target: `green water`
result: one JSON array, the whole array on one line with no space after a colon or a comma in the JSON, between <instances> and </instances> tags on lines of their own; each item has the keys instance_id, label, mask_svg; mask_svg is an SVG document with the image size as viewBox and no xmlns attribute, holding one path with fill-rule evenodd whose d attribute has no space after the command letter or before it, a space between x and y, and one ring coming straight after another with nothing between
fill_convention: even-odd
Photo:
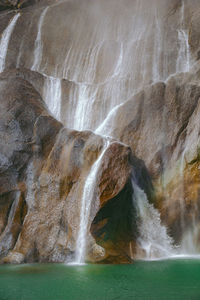
<instances>
[{"instance_id":1,"label":"green water","mask_svg":"<svg viewBox=\"0 0 200 300\"><path fill-rule=\"evenodd\" d=\"M99 265L69 266L58 264L42 265L42 264L14 266L0 266L0 300L55 300L60 300L64 299L71 300L77 300L81 299L86 300L151 299L188 299L200 299L200 260L194 260L188 259L186 260L176 260L145 262L137 262L132 265Z\"/></svg>"}]
</instances>

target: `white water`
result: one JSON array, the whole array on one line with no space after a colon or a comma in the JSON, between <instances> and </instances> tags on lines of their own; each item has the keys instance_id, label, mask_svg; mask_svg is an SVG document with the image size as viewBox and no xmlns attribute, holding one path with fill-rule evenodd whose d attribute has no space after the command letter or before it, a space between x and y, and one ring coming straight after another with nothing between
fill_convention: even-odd
<instances>
[{"instance_id":1,"label":"white water","mask_svg":"<svg viewBox=\"0 0 200 300\"><path fill-rule=\"evenodd\" d=\"M90 213L92 201L94 200L95 195L95 191L97 187L98 179L98 173L101 165L102 159L109 145L108 141L104 146L102 151L100 155L91 168L84 185L82 200L81 205L80 218L80 222L77 240L76 242L75 263L78 264L84 263L85 259L87 242L87 236L90 217Z\"/></svg>"},{"instance_id":2,"label":"white water","mask_svg":"<svg viewBox=\"0 0 200 300\"><path fill-rule=\"evenodd\" d=\"M53 77L57 68L57 77L64 78L73 83L69 88L69 94L65 99L70 102L65 113L65 116L62 122L71 128L79 130L88 129L95 131L101 124L112 109L116 106L124 102L137 90L150 82L154 71L153 80L160 79L161 58L161 54L163 50L163 35L160 29L166 4L160 4L158 0L153 0L151 5L147 5L146 1L142 0L133 1L125 5L121 0L116 3L108 3L105 0L101 1L97 0L91 2L89 6L85 7L84 1L80 1L79 6L84 7L84 13L80 13L75 4L71 15L67 15L66 21L58 22L57 36L53 37L55 41L58 40L59 31L62 32L63 44L59 50L60 42L54 46L53 43L47 44L50 50L46 52L47 59L37 59L41 62L40 67L31 69L41 69ZM34 56L41 58L42 54L35 54L42 51L43 46L41 41L43 29L45 34L46 28L42 27L44 11L39 20L37 43L39 47L35 47ZM94 111L98 111L94 119L92 116ZM156 22L154 21L156 7ZM46 60L49 64L45 65ZM50 8L49 14L52 13ZM54 53L54 49L58 50ZM152 50L156 49L156 53ZM56 54L60 53L60 57ZM155 62L156 66L152 66Z\"/></svg>"},{"instance_id":3,"label":"white water","mask_svg":"<svg viewBox=\"0 0 200 300\"><path fill-rule=\"evenodd\" d=\"M178 56L176 67L176 72L188 72L190 68L190 55L188 39L188 34L185 30L181 29L179 30L178 31L178 37L180 46Z\"/></svg>"},{"instance_id":4,"label":"white water","mask_svg":"<svg viewBox=\"0 0 200 300\"><path fill-rule=\"evenodd\" d=\"M7 53L9 42L13 31L15 27L17 21L20 16L20 13L17 13L10 21L7 27L2 34L2 36L0 42L0 74L5 68L5 64Z\"/></svg>"},{"instance_id":5,"label":"white water","mask_svg":"<svg viewBox=\"0 0 200 300\"><path fill-rule=\"evenodd\" d=\"M180 174L181 187L181 191L179 196L180 212L180 219L181 233L183 234L185 227L185 218L184 220L185 211L184 194L184 178L185 160L185 155L186 149L184 149L184 150L181 157L180 166ZM183 251L184 253L184 250Z\"/></svg>"},{"instance_id":6,"label":"white water","mask_svg":"<svg viewBox=\"0 0 200 300\"><path fill-rule=\"evenodd\" d=\"M98 134L100 134L111 137L112 132L114 123L115 117L117 114L118 109L124 104L120 104L116 106L109 112L109 114L108 115L98 128L97 128L95 132Z\"/></svg>"},{"instance_id":7,"label":"white water","mask_svg":"<svg viewBox=\"0 0 200 300\"><path fill-rule=\"evenodd\" d=\"M175 72L176 63L170 65L173 69L162 71L164 67L162 61L171 59L171 49L162 43L165 35L163 22L169 5L164 1L152 0L152 4L147 3L146 0L136 0L126 4L121 0L112 3L105 0L96 0L87 5L87 1L79 1L72 2L68 7L68 1L58 1L56 5L56 29L47 23L51 27L44 26L47 12L49 16L53 14L51 6L44 9L39 18L37 26L37 33L32 60L32 70L39 71L54 77L64 78L74 83L69 86L68 95L63 94L63 107L68 100L70 104L65 106L66 111L62 112L62 121L66 126L79 130L89 129L95 131L102 123L114 107L124 102L139 89L148 84L151 80L156 81L161 79L165 80L170 74ZM63 15L66 9L66 20L59 19L59 14ZM93 111L98 111L93 119ZM71 15L67 12L72 8ZM18 57L18 66L20 58L21 53ZM80 12L83 7L84 13ZM44 49L46 50L44 59ZM27 42L26 38L24 46Z\"/></svg>"},{"instance_id":8,"label":"white water","mask_svg":"<svg viewBox=\"0 0 200 300\"><path fill-rule=\"evenodd\" d=\"M155 26L154 41L153 58L153 63L152 67L153 69L152 74L152 78L153 82L156 82L161 79L160 72L159 64L161 59L160 58L162 51L162 43L161 26L161 21L160 23L158 16L158 12L156 8L155 15Z\"/></svg>"},{"instance_id":9,"label":"white water","mask_svg":"<svg viewBox=\"0 0 200 300\"><path fill-rule=\"evenodd\" d=\"M91 116L92 116L94 112L93 107L93 102L96 96L95 89L91 92L91 87L85 84L78 84L77 87L74 92L76 92L70 97L71 103L75 103L74 112L70 123L70 127L77 130L88 130L92 128L92 120Z\"/></svg>"},{"instance_id":10,"label":"white water","mask_svg":"<svg viewBox=\"0 0 200 300\"><path fill-rule=\"evenodd\" d=\"M195 218L193 214L192 219L192 223L190 227L186 232L185 230L181 243L180 252L185 255L200 255L200 227L199 223Z\"/></svg>"},{"instance_id":11,"label":"white water","mask_svg":"<svg viewBox=\"0 0 200 300\"><path fill-rule=\"evenodd\" d=\"M190 68L190 49L188 39L188 31L184 29L185 17L185 10L184 1L182 1L182 4L180 12L181 16L180 18L181 22L181 27L183 27L178 30L178 35L179 47L178 56L176 66L176 72L188 72Z\"/></svg>"},{"instance_id":12,"label":"white water","mask_svg":"<svg viewBox=\"0 0 200 300\"><path fill-rule=\"evenodd\" d=\"M43 98L47 105L50 111L56 119L60 121L61 115L61 109L62 95L61 80L58 78L50 77L46 76L45 79L45 81L43 89Z\"/></svg>"},{"instance_id":13,"label":"white water","mask_svg":"<svg viewBox=\"0 0 200 300\"><path fill-rule=\"evenodd\" d=\"M42 28L47 11L48 11L49 7L46 7L43 11L41 15L39 20L38 27L37 36L35 42L34 55L34 59L33 64L30 70L39 71L42 60L43 53L43 49L42 32Z\"/></svg>"},{"instance_id":14,"label":"white water","mask_svg":"<svg viewBox=\"0 0 200 300\"><path fill-rule=\"evenodd\" d=\"M140 189L140 187L132 180L133 191L134 189L133 202L135 208L136 208L138 231L139 229L139 236L137 240L139 246L138 253L138 258L151 259L156 259L168 257L174 255L174 250L172 244L172 239L168 236L167 232L166 227L161 224L160 215L159 211L151 204L150 204L144 191Z\"/></svg>"},{"instance_id":15,"label":"white water","mask_svg":"<svg viewBox=\"0 0 200 300\"><path fill-rule=\"evenodd\" d=\"M196 255L200 253L200 244L199 246L200 238L200 227L199 223L196 219L196 217L194 213L192 214L192 218L191 223L188 229L186 231L185 217L186 209L187 209L185 205L184 182L185 157L185 155L187 151L187 147L186 146L182 154L180 165L180 181L181 179L182 190L180 194L180 215L182 238L180 248L180 253L184 255ZM196 204L193 208L195 212L199 210Z\"/></svg>"},{"instance_id":16,"label":"white water","mask_svg":"<svg viewBox=\"0 0 200 300\"><path fill-rule=\"evenodd\" d=\"M193 255L200 255L200 227L199 222L198 222L193 213L192 218L192 223L188 229L188 230L185 231L181 242L181 248L180 246L181 252L182 254ZM198 209L196 206L196 210Z\"/></svg>"}]
</instances>

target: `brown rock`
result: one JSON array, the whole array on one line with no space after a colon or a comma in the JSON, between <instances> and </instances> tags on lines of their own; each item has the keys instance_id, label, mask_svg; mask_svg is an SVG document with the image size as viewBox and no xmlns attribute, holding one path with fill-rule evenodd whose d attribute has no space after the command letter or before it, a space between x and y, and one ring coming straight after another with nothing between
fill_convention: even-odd
<instances>
[{"instance_id":1,"label":"brown rock","mask_svg":"<svg viewBox=\"0 0 200 300\"><path fill-rule=\"evenodd\" d=\"M180 227L181 218L185 219L186 227L192 226L191 211L197 211L195 203L199 202L199 191L200 177L193 174L194 170L189 166L193 161L197 161L199 156L200 135L199 126L200 106L199 65L197 64L190 73L180 74L170 77L166 83L159 82L146 88L131 99L119 107L115 115L111 115L110 119L105 126L110 129L109 134L129 145L136 156L142 159L145 163L152 177L156 193L154 196L154 202L160 210L162 218L170 228L172 236L178 241L181 237L181 225ZM181 172L183 161L185 170L188 174L183 183ZM180 200L185 207L184 217L181 217L181 211ZM194 190L190 195L186 190ZM184 189L186 194L180 192Z\"/></svg>"},{"instance_id":2,"label":"brown rock","mask_svg":"<svg viewBox=\"0 0 200 300\"><path fill-rule=\"evenodd\" d=\"M0 243L0 251L3 262L12 263L39 261L63 261L72 255L74 251L79 221L81 198L85 181L92 165L99 156L105 142L104 138L89 131L81 132L69 130L65 128L49 114L38 92L25 80L18 76L13 76L14 73L5 72L0 78L1 102L1 128L0 133L2 137L0 173L1 184L0 195L2 209L0 217L1 230ZM111 140L102 160L91 209L89 224L91 223L101 207L105 207L111 200L116 206L116 216L120 211L122 207L118 202L122 201L118 194L123 196L126 192L124 188L130 176L132 160L130 148L123 144ZM105 250L91 242L90 261L101 260ZM123 247L127 247L126 229L121 230L120 236L122 252L124 251ZM128 200L123 197L123 204L126 208L126 201L129 201L129 209L131 209L131 189ZM127 208L122 217L127 217ZM9 216L7 220L5 214Z\"/></svg>"}]
</instances>

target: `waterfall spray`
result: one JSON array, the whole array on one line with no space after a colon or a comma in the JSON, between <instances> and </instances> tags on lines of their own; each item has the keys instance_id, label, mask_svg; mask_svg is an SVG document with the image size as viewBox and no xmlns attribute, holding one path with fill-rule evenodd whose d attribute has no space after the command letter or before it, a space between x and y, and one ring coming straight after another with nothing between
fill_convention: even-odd
<instances>
[{"instance_id":1,"label":"waterfall spray","mask_svg":"<svg viewBox=\"0 0 200 300\"><path fill-rule=\"evenodd\" d=\"M195 255L199 254L200 249L199 244L200 225L198 223L194 214L192 216L192 221L188 229L186 229L185 219L186 207L184 200L185 197L184 192L184 184L185 184L184 180L185 160L185 155L187 151L187 147L186 146L182 154L180 164L180 177L182 188L182 190L180 194L180 218L182 237L180 248L180 253L183 255ZM196 203L194 206L195 211L199 210L198 209Z\"/></svg>"},{"instance_id":2,"label":"waterfall spray","mask_svg":"<svg viewBox=\"0 0 200 300\"><path fill-rule=\"evenodd\" d=\"M109 146L109 142L106 142L100 155L91 168L84 185L83 194L81 203L80 222L77 240L76 245L75 259L75 263L79 264L84 263L85 259L87 242L87 237L90 215L91 206L94 196L95 190L97 187L98 177L98 173L101 165L102 159L106 151Z\"/></svg>"},{"instance_id":3,"label":"waterfall spray","mask_svg":"<svg viewBox=\"0 0 200 300\"><path fill-rule=\"evenodd\" d=\"M40 66L42 61L43 50L42 33L42 28L46 14L49 8L50 7L46 7L43 11L40 17L38 25L38 29L37 36L35 41L34 58L33 64L30 70L39 71Z\"/></svg>"},{"instance_id":4,"label":"waterfall spray","mask_svg":"<svg viewBox=\"0 0 200 300\"><path fill-rule=\"evenodd\" d=\"M138 258L142 258L147 259L155 259L167 257L174 255L174 250L172 244L172 239L168 236L166 227L161 224L160 215L158 211L154 208L153 204L150 204L144 191L132 180L132 184L134 192L133 197L133 204L136 209L137 217L137 223L139 232L139 236L137 241L139 246L139 250L144 252L142 255L138 253Z\"/></svg>"},{"instance_id":5,"label":"waterfall spray","mask_svg":"<svg viewBox=\"0 0 200 300\"><path fill-rule=\"evenodd\" d=\"M153 54L154 52L153 59L153 64L152 68L153 68L152 72L153 78L152 78L154 83L155 82L161 79L160 77L159 66L160 59L161 53L161 40L162 42L161 28L160 30L161 25L158 18L158 13L156 8L155 17L155 26L154 41L154 45Z\"/></svg>"},{"instance_id":6,"label":"waterfall spray","mask_svg":"<svg viewBox=\"0 0 200 300\"><path fill-rule=\"evenodd\" d=\"M60 121L61 106L62 96L61 80L58 78L50 77L46 76L45 78L45 82L43 90L43 97L50 111L56 119Z\"/></svg>"},{"instance_id":7,"label":"waterfall spray","mask_svg":"<svg viewBox=\"0 0 200 300\"><path fill-rule=\"evenodd\" d=\"M13 31L15 27L17 21L20 16L20 13L17 13L11 20L8 25L6 29L4 31L1 38L0 43L0 74L5 69L5 65L7 53L9 42Z\"/></svg>"},{"instance_id":8,"label":"waterfall spray","mask_svg":"<svg viewBox=\"0 0 200 300\"><path fill-rule=\"evenodd\" d=\"M190 49L188 39L188 34L187 30L184 29L185 15L184 11L185 11L184 1L182 1L181 12L181 27L178 31L178 35L179 47L178 56L176 66L176 72L188 72L190 68Z\"/></svg>"}]
</instances>

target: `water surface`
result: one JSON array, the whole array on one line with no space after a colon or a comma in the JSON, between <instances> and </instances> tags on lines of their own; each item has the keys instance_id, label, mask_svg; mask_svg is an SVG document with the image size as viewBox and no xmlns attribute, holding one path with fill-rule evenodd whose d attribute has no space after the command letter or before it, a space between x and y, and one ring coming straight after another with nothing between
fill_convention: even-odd
<instances>
[{"instance_id":1,"label":"water surface","mask_svg":"<svg viewBox=\"0 0 200 300\"><path fill-rule=\"evenodd\" d=\"M32 265L0 266L0 299L3 300L60 300L64 299L71 300L97 300L152 299L167 299L200 299L200 260L196 259L180 259L176 260L136 262L132 265L95 265L69 266L61 264L36 264Z\"/></svg>"}]
</instances>

